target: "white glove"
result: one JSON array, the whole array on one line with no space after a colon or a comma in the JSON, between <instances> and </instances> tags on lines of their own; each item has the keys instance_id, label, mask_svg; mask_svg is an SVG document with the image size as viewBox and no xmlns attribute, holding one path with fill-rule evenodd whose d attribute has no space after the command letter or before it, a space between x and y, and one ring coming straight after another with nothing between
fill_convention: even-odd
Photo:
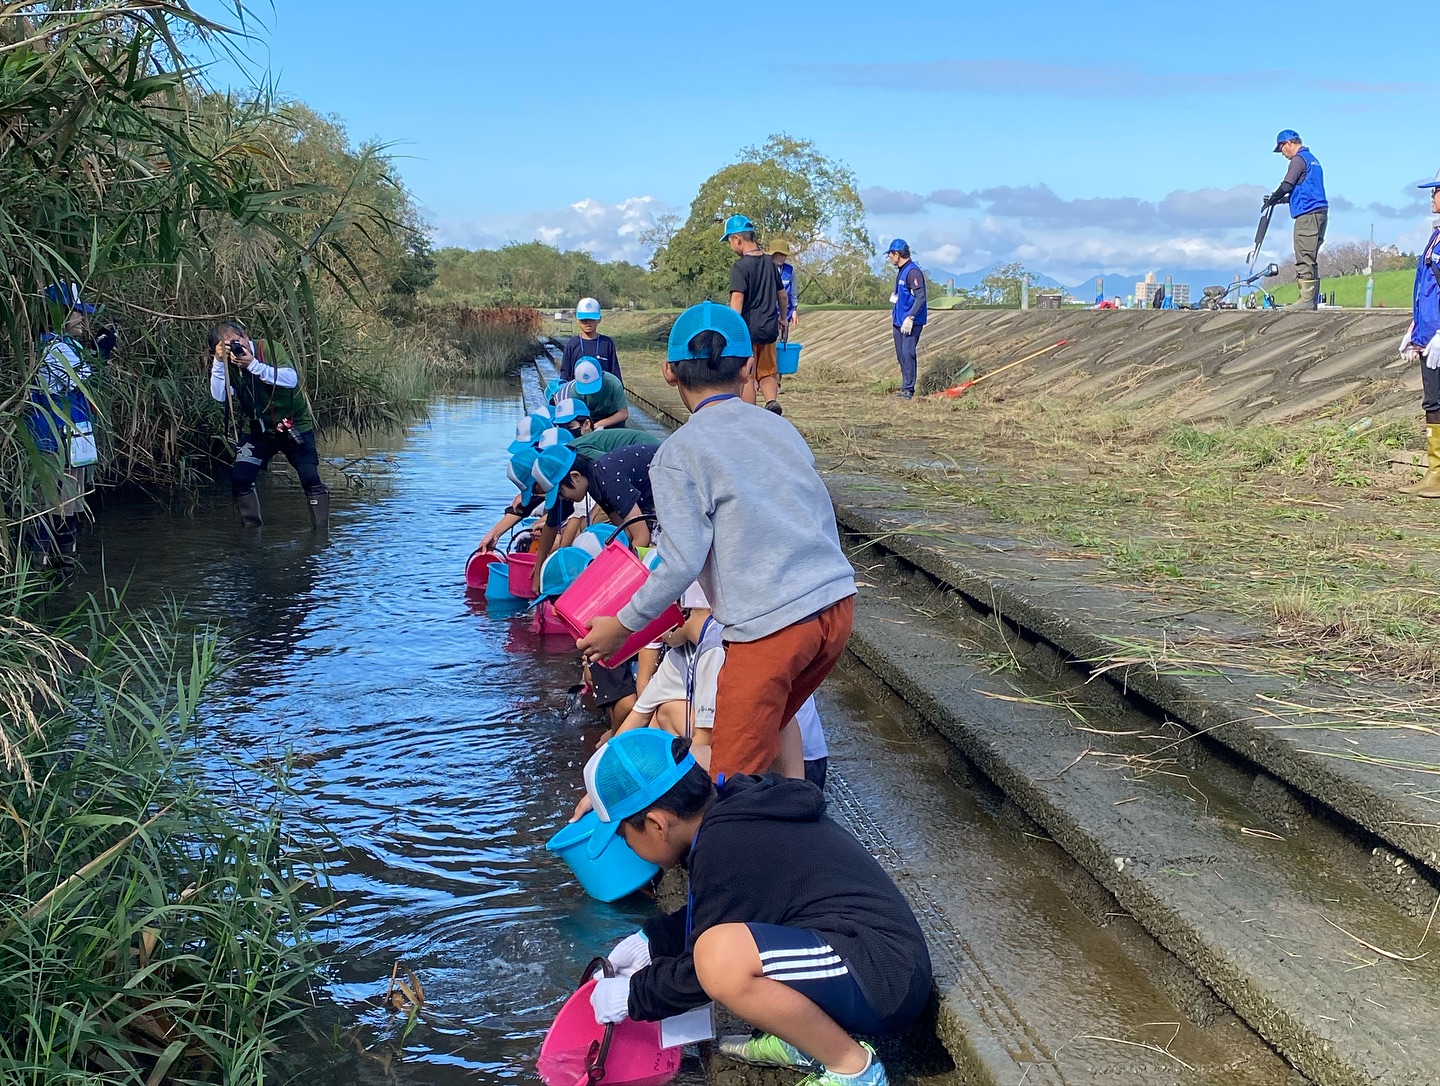
<instances>
[{"instance_id":1,"label":"white glove","mask_svg":"<svg viewBox=\"0 0 1440 1086\"><path fill-rule=\"evenodd\" d=\"M628 1005L630 981L627 977L601 978L596 983L591 995L590 999L597 1023L603 1025L621 1022L628 1018Z\"/></svg>"},{"instance_id":2,"label":"white glove","mask_svg":"<svg viewBox=\"0 0 1440 1086\"><path fill-rule=\"evenodd\" d=\"M902 336L909 336L912 332L914 325L914 318L908 315L902 322L900 326L899 325Z\"/></svg>"},{"instance_id":3,"label":"white glove","mask_svg":"<svg viewBox=\"0 0 1440 1086\"><path fill-rule=\"evenodd\" d=\"M1399 350L1403 355L1409 347L1413 346L1412 339L1416 327L1413 319L1401 339Z\"/></svg>"},{"instance_id":4,"label":"white glove","mask_svg":"<svg viewBox=\"0 0 1440 1086\"><path fill-rule=\"evenodd\" d=\"M1421 352L1424 360L1425 367L1433 370L1440 369L1440 333L1430 339L1430 341Z\"/></svg>"},{"instance_id":5,"label":"white glove","mask_svg":"<svg viewBox=\"0 0 1440 1086\"><path fill-rule=\"evenodd\" d=\"M619 977L628 977L651 963L651 955L648 939L642 931L634 933L623 940L610 952L608 959Z\"/></svg>"}]
</instances>

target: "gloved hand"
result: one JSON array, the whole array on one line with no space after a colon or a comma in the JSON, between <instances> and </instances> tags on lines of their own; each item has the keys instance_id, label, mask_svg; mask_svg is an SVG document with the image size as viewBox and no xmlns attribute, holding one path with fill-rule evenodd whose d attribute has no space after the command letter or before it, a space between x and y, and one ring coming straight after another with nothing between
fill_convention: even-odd
<instances>
[{"instance_id":1,"label":"gloved hand","mask_svg":"<svg viewBox=\"0 0 1440 1086\"><path fill-rule=\"evenodd\" d=\"M1262 198L1262 210L1270 207L1274 205L1276 201L1273 193L1267 194Z\"/></svg>"},{"instance_id":2,"label":"gloved hand","mask_svg":"<svg viewBox=\"0 0 1440 1086\"><path fill-rule=\"evenodd\" d=\"M1423 354L1422 349L1412 344L1401 347L1400 356L1402 360L1408 363L1414 363L1420 361Z\"/></svg>"},{"instance_id":3,"label":"gloved hand","mask_svg":"<svg viewBox=\"0 0 1440 1086\"><path fill-rule=\"evenodd\" d=\"M628 1004L630 981L628 977L600 978L592 991L590 999L597 1023L602 1025L623 1022L628 1016Z\"/></svg>"},{"instance_id":4,"label":"gloved hand","mask_svg":"<svg viewBox=\"0 0 1440 1086\"><path fill-rule=\"evenodd\" d=\"M607 957L619 977L628 977L651 963L651 955L648 939L642 931L631 935L617 944Z\"/></svg>"},{"instance_id":5,"label":"gloved hand","mask_svg":"<svg viewBox=\"0 0 1440 1086\"><path fill-rule=\"evenodd\" d=\"M1434 370L1440 369L1440 335L1435 335L1422 351L1422 355L1425 367Z\"/></svg>"},{"instance_id":6,"label":"gloved hand","mask_svg":"<svg viewBox=\"0 0 1440 1086\"><path fill-rule=\"evenodd\" d=\"M912 333L914 325L914 318L908 315L902 322L900 326L900 331L903 336L908 336Z\"/></svg>"}]
</instances>

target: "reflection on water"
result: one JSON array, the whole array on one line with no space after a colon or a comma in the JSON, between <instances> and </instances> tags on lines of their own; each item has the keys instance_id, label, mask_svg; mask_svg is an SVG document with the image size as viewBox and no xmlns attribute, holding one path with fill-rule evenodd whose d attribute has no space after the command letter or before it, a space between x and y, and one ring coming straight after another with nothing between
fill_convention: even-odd
<instances>
[{"instance_id":1,"label":"reflection on water","mask_svg":"<svg viewBox=\"0 0 1440 1086\"><path fill-rule=\"evenodd\" d=\"M565 690L576 680L573 647L546 654L512 617L465 598L462 564L514 490L505 478L504 449L521 409L517 385L497 384L446 400L401 440L369 442L370 454L388 457L388 484L358 498L336 492L330 543L317 546L298 487L278 476L261 482L266 527L243 532L223 490L207 495L189 518L158 508L112 501L85 542L77 591L128 581L132 606L176 599L194 621L222 623L227 658L237 661L215 689L204 723L213 742L258 759L291 747L310 756L294 781L306 807L334 839L327 855L336 894L345 904L325 939L337 962L328 994L339 1006L337 1032L361 1025L360 1040L394 1062L358 1057L348 1042L307 1053L309 1082L393 1081L437 1084L534 1077L533 1060L545 1028L574 985L582 963L634 929L647 910L644 901L604 906L585 897L561 863L542 848L574 803L587 737L564 719ZM380 1007L396 960L417 972L429 1000L423 1022L402 1041L396 1019Z\"/></svg>"}]
</instances>

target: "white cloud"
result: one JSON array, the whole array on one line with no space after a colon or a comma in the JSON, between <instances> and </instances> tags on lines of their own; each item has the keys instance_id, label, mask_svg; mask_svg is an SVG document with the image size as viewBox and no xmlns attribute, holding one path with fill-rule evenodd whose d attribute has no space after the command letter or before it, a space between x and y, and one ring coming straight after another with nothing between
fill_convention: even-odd
<instances>
[{"instance_id":1,"label":"white cloud","mask_svg":"<svg viewBox=\"0 0 1440 1086\"><path fill-rule=\"evenodd\" d=\"M494 248L511 242L540 241L564 250L582 250L601 261L625 260L635 263L646 263L652 254L641 238L660 216L680 209L647 195L628 198L616 204L609 204L587 197L564 208L515 216L498 216L469 220L441 220L435 225L434 244L438 247Z\"/></svg>"}]
</instances>

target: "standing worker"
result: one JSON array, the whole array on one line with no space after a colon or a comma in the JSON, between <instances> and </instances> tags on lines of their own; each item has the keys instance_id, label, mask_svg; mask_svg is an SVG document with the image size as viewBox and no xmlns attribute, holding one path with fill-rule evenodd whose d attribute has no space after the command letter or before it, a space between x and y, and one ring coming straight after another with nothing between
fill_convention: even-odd
<instances>
[{"instance_id":1,"label":"standing worker","mask_svg":"<svg viewBox=\"0 0 1440 1086\"><path fill-rule=\"evenodd\" d=\"M781 314L789 313L789 299L778 269L756 241L754 224L746 216L737 214L729 217L724 224L724 240L737 257L730 273L730 308L743 317L750 332L754 373L746 383L741 397L748 403L763 402L766 409L776 414L784 414L777 398L779 389L775 341L779 339Z\"/></svg>"},{"instance_id":2,"label":"standing worker","mask_svg":"<svg viewBox=\"0 0 1440 1086\"><path fill-rule=\"evenodd\" d=\"M618 379L622 376L614 341L608 336L599 333L598 328L602 313L599 301L588 297L578 301L575 312L575 318L580 328L580 334L572 337L565 344L558 369L562 381L574 380L574 367L581 358L593 358L604 373L610 373Z\"/></svg>"},{"instance_id":3,"label":"standing worker","mask_svg":"<svg viewBox=\"0 0 1440 1086\"><path fill-rule=\"evenodd\" d=\"M798 327L798 295L795 283L795 271L792 265L788 262L789 254L786 246L776 242L772 246L772 258L780 275L781 283L784 288L789 307L782 308L780 317L781 331L781 338L788 341L789 332Z\"/></svg>"},{"instance_id":4,"label":"standing worker","mask_svg":"<svg viewBox=\"0 0 1440 1086\"><path fill-rule=\"evenodd\" d=\"M1289 162L1285 177L1275 191L1264 198L1262 206L1268 208L1288 201L1294 225L1294 246L1299 298L1290 308L1312 310L1318 307L1320 281L1318 260L1319 250L1324 241L1328 218L1328 202L1325 194L1322 166L1293 129L1278 132L1274 151L1284 155Z\"/></svg>"},{"instance_id":5,"label":"standing worker","mask_svg":"<svg viewBox=\"0 0 1440 1086\"><path fill-rule=\"evenodd\" d=\"M1401 356L1411 362L1422 362L1422 400L1427 432L1427 472L1417 483L1400 488L1402 492L1426 498L1440 498L1440 250L1440 226L1436 226L1418 260L1413 293L1413 319L1401 343ZM1431 212L1440 216L1440 172L1434 180L1417 187L1431 191Z\"/></svg>"},{"instance_id":6,"label":"standing worker","mask_svg":"<svg viewBox=\"0 0 1440 1086\"><path fill-rule=\"evenodd\" d=\"M919 338L928 318L926 279L923 270L913 262L908 244L904 239L896 238L890 243L887 253L890 263L897 269L894 292L891 298L894 345L901 373L901 388L893 395L906 400L913 399L917 376L917 352Z\"/></svg>"},{"instance_id":7,"label":"standing worker","mask_svg":"<svg viewBox=\"0 0 1440 1086\"><path fill-rule=\"evenodd\" d=\"M254 341L237 321L215 324L208 336L211 362L210 387L212 398L225 405L238 424L242 419L248 427L248 436L240 435L231 474L233 499L245 527L260 527L263 522L255 484L260 472L277 453L283 453L299 477L316 532L323 535L328 529L330 496L318 473L319 461L314 419L296 369L286 364L289 360L282 345L270 340Z\"/></svg>"}]
</instances>

